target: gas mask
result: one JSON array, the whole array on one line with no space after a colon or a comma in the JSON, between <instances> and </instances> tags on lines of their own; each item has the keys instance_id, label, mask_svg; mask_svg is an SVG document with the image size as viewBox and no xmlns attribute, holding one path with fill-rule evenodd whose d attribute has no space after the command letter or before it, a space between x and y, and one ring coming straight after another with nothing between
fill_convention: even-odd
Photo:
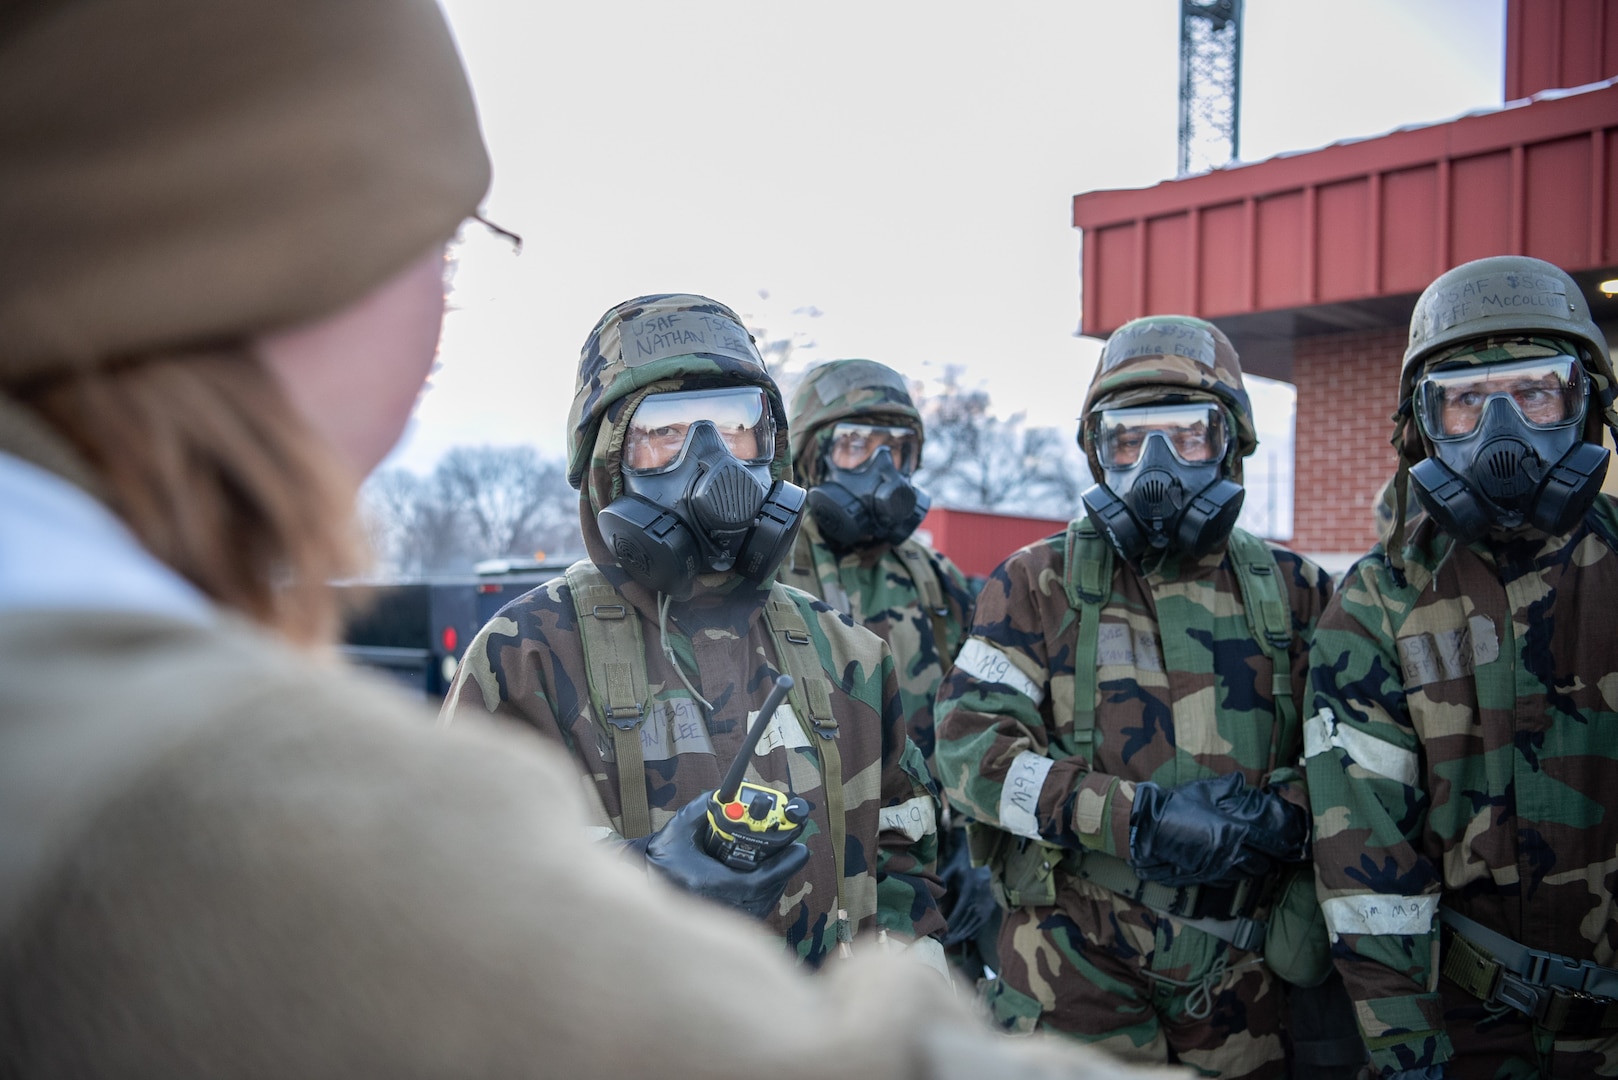
<instances>
[{"instance_id":1,"label":"gas mask","mask_svg":"<svg viewBox=\"0 0 1618 1080\"><path fill-rule=\"evenodd\" d=\"M1436 453L1412 467L1410 476L1417 499L1439 527L1465 544L1493 529L1512 529L1526 524L1554 536L1568 532L1580 521L1600 490L1609 455L1605 447L1583 441L1582 432L1588 401L1588 383L1577 357L1553 356L1513 362L1438 369L1424 373L1417 385L1414 404L1420 426Z\"/></svg>"},{"instance_id":2,"label":"gas mask","mask_svg":"<svg viewBox=\"0 0 1618 1080\"><path fill-rule=\"evenodd\" d=\"M622 567L637 582L679 600L688 599L700 574L732 572L758 584L768 580L789 552L799 525L806 495L801 487L769 477L775 449L775 428L764 392L755 386L714 390L649 394L639 403L626 431L621 471L626 492L597 514L598 527Z\"/></svg>"},{"instance_id":3,"label":"gas mask","mask_svg":"<svg viewBox=\"0 0 1618 1080\"><path fill-rule=\"evenodd\" d=\"M825 540L835 549L846 551L859 546L879 543L900 544L919 526L930 506L930 497L909 480L920 459L920 436L910 426L886 426L842 421L833 427L831 441L822 460L823 481L808 493L808 505Z\"/></svg>"},{"instance_id":4,"label":"gas mask","mask_svg":"<svg viewBox=\"0 0 1618 1080\"><path fill-rule=\"evenodd\" d=\"M1125 560L1137 561L1149 551L1182 552L1201 557L1227 539L1237 519L1245 494L1240 485L1221 476L1228 442L1224 414L1218 405L1207 402L1100 410L1092 437L1105 479L1080 496L1091 520Z\"/></svg>"}]
</instances>

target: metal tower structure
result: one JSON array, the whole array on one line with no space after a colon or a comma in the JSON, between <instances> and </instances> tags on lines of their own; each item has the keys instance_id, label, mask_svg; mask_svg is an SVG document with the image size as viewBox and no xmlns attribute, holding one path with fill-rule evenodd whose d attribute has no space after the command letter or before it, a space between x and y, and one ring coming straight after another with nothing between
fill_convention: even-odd
<instances>
[{"instance_id":1,"label":"metal tower structure","mask_svg":"<svg viewBox=\"0 0 1618 1080\"><path fill-rule=\"evenodd\" d=\"M1181 0L1179 125L1178 132L1178 174L1182 176L1210 170L1237 158L1239 142L1239 125L1242 0Z\"/></svg>"}]
</instances>

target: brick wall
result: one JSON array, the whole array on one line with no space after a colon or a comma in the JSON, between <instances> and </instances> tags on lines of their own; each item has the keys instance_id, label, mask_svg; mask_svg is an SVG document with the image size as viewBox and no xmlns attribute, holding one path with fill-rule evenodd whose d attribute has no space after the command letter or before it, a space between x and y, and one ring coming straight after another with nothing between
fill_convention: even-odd
<instances>
[{"instance_id":1,"label":"brick wall","mask_svg":"<svg viewBox=\"0 0 1618 1080\"><path fill-rule=\"evenodd\" d=\"M1290 546L1303 553L1362 555L1377 541L1374 505L1384 483L1393 475L1397 460L1389 441L1393 429L1389 418L1396 408L1400 366L1406 341L1404 328L1304 337L1295 342L1293 369L1296 391L1294 530Z\"/></svg>"}]
</instances>

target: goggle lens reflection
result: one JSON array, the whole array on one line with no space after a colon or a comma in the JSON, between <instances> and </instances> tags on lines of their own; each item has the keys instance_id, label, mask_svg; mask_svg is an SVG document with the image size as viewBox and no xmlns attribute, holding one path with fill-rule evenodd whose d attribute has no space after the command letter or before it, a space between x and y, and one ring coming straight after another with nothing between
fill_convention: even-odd
<instances>
[{"instance_id":1,"label":"goggle lens reflection","mask_svg":"<svg viewBox=\"0 0 1618 1080\"><path fill-rule=\"evenodd\" d=\"M1148 438L1155 433L1161 433L1180 462L1191 465L1221 460L1225 451L1225 428L1222 411L1215 405L1208 403L1176 404L1102 410L1096 446L1103 467L1126 468L1135 465L1145 451Z\"/></svg>"},{"instance_id":2,"label":"goggle lens reflection","mask_svg":"<svg viewBox=\"0 0 1618 1080\"><path fill-rule=\"evenodd\" d=\"M1577 359L1567 355L1507 363L1434 370L1421 376L1417 392L1427 435L1439 440L1469 436L1477 429L1489 399L1503 395L1530 426L1545 429L1556 428L1583 419L1585 403L1584 373Z\"/></svg>"},{"instance_id":3,"label":"goggle lens reflection","mask_svg":"<svg viewBox=\"0 0 1618 1080\"><path fill-rule=\"evenodd\" d=\"M763 389L753 387L650 394L642 400L631 418L624 442L623 469L641 474L663 471L677 464L694 424L709 420L732 455L744 463L757 464L771 461L775 452L775 431Z\"/></svg>"},{"instance_id":4,"label":"goggle lens reflection","mask_svg":"<svg viewBox=\"0 0 1618 1080\"><path fill-rule=\"evenodd\" d=\"M859 469L884 447L889 447L896 468L904 475L910 475L919 464L921 438L916 430L907 426L889 426L841 422L834 425L827 456L832 465L847 470Z\"/></svg>"}]
</instances>

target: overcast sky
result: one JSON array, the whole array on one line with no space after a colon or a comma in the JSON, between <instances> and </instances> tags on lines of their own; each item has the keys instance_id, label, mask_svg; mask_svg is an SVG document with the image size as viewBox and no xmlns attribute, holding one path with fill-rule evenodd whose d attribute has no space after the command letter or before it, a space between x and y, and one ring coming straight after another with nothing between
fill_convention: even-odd
<instances>
[{"instance_id":1,"label":"overcast sky","mask_svg":"<svg viewBox=\"0 0 1618 1080\"><path fill-rule=\"evenodd\" d=\"M504 0L446 0L448 16L470 70L496 172L487 214L527 238L521 256L482 232L462 243L439 371L392 463L425 472L452 444L527 443L560 455L578 350L598 316L617 301L648 292L693 291L721 299L776 336L794 336L804 359L866 355L922 380L956 364L991 393L999 412L1026 411L1030 422L1071 428L1100 343L1074 337L1080 315L1079 234L1069 226L1072 195L1094 189L1147 186L1172 175L1176 161L1178 2L1151 0L980 4L888 2L511 3ZM1240 156L1251 161L1502 103L1504 0L1246 0ZM1258 393L1266 451L1290 457L1290 390Z\"/></svg>"}]
</instances>

